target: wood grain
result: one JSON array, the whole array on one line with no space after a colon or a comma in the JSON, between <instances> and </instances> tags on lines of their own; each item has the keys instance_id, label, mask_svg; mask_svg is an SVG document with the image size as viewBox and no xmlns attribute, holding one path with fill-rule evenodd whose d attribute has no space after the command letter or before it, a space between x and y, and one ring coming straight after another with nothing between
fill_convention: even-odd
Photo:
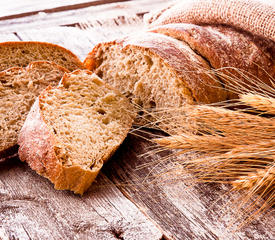
<instances>
[{"instance_id":1,"label":"wood grain","mask_svg":"<svg viewBox=\"0 0 275 240\"><path fill-rule=\"evenodd\" d=\"M130 135L119 150L114 157L117 161L110 161L105 167L103 171L121 190L126 196L137 204L142 210L159 224L166 231L167 235L176 239L263 239L272 239L274 235L274 231L273 227L275 223L274 211L271 211L260 219L240 230L236 231L235 226L229 227L233 219L239 215L234 212L232 201L241 195L229 193L229 187L222 185L211 185L207 184L193 185L189 185L180 177L175 174L168 176L168 179L156 178L163 170L167 169L169 164L172 165L179 161L175 159L164 161L161 160L172 152L166 152L156 153L147 157L140 157L147 153L148 149L152 149L152 143L136 136ZM188 160L188 155L184 157ZM116 168L116 172L111 170Z\"/></svg>"},{"instance_id":2,"label":"wood grain","mask_svg":"<svg viewBox=\"0 0 275 240\"><path fill-rule=\"evenodd\" d=\"M0 17L9 16L19 14L32 12L36 11L40 11L44 9L51 9L59 7L62 7L70 5L80 4L90 2L95 2L95 0L53 0L41 1L38 5L36 0L23 0L25 1L17 0L12 0L3 5L0 10Z\"/></svg>"},{"instance_id":3,"label":"wood grain","mask_svg":"<svg viewBox=\"0 0 275 240\"><path fill-rule=\"evenodd\" d=\"M100 239L152 239L156 240L162 238L162 233L148 218L143 215L133 203L123 196L117 188L107 177L102 174L97 178L97 181L83 197L77 196L67 191L57 191L53 189L53 185L47 180L33 172L26 164L18 162L6 165L1 165L0 172L0 230L8 235L10 239Z\"/></svg>"},{"instance_id":4,"label":"wood grain","mask_svg":"<svg viewBox=\"0 0 275 240\"><path fill-rule=\"evenodd\" d=\"M129 1L131 0L85 0L76 0L54 1L50 0L43 2L38 3L34 0L25 0L23 1L19 1L15 6L12 1L12 4L6 3L2 9L1 7L0 14L0 20L12 19L22 17L33 15L42 12L48 13L64 11L79 9L88 7L117 2Z\"/></svg>"},{"instance_id":5,"label":"wood grain","mask_svg":"<svg viewBox=\"0 0 275 240\"><path fill-rule=\"evenodd\" d=\"M122 36L130 33L135 30L140 29L142 22L141 18L137 17L133 18L115 19L106 20L103 22L98 21L92 22L81 23L82 28L78 27L51 27L41 30L42 29L37 29L22 31L17 32L17 36L25 41L44 41L60 45L72 51L83 61L87 55L97 43L102 42L107 40L110 41ZM129 22L132 24L124 24L121 28L119 24L123 21L125 22Z\"/></svg>"},{"instance_id":6,"label":"wood grain","mask_svg":"<svg viewBox=\"0 0 275 240\"><path fill-rule=\"evenodd\" d=\"M8 41L19 41L19 39L16 34L12 33L7 33L9 34L0 34L0 38L1 42Z\"/></svg>"},{"instance_id":7,"label":"wood grain","mask_svg":"<svg viewBox=\"0 0 275 240\"><path fill-rule=\"evenodd\" d=\"M55 26L66 25L70 25L82 22L93 21L100 21L108 19L116 18L120 16L134 16L137 14L143 14L150 11L151 9L160 7L167 4L167 0L154 0L153 2L145 0L139 0L137 1L131 1L108 4L93 6L85 8L74 10L62 11L58 12L46 13L42 11L36 14L29 16L24 17L5 20L0 21L0 33L13 32L32 29L41 29Z\"/></svg>"}]
</instances>

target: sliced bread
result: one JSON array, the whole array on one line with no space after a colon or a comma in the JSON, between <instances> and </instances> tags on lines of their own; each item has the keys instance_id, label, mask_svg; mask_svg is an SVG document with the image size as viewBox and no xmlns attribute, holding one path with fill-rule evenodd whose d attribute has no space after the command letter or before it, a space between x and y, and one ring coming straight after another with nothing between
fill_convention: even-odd
<instances>
[{"instance_id":1,"label":"sliced bread","mask_svg":"<svg viewBox=\"0 0 275 240\"><path fill-rule=\"evenodd\" d=\"M52 61L66 68L70 71L78 69L84 69L83 65L79 58L70 51L60 46L54 44L43 42L4 42L0 44L0 71L4 70L11 67L23 67L27 66L30 62L43 60L48 61Z\"/></svg>"},{"instance_id":2,"label":"sliced bread","mask_svg":"<svg viewBox=\"0 0 275 240\"><path fill-rule=\"evenodd\" d=\"M34 171L47 178L54 183L55 188L61 190L70 190L78 194L83 194L88 188L96 177L104 162L106 162L123 141L130 129L135 116L134 109L127 98L122 95L115 89L106 84L94 74L88 71L82 70L78 70L69 74L65 74L57 88L48 88L40 95L33 106L19 135L19 156L22 161L26 161Z\"/></svg>"},{"instance_id":3,"label":"sliced bread","mask_svg":"<svg viewBox=\"0 0 275 240\"><path fill-rule=\"evenodd\" d=\"M0 72L0 97L1 101L0 108L0 134L1 138L0 145L0 159L11 155L16 151L16 147L18 134L35 99L40 93L44 89L50 84L56 86L65 72L69 72L68 70L54 63L45 61L38 61L30 64L25 68L17 67L8 69L5 71Z\"/></svg>"},{"instance_id":4,"label":"sliced bread","mask_svg":"<svg viewBox=\"0 0 275 240\"><path fill-rule=\"evenodd\" d=\"M178 107L185 103L209 103L226 100L227 96L223 88L222 84L212 71L208 63L200 56L195 53L186 43L158 33L142 32L141 33L127 37L121 40L107 43L101 43L94 47L85 60L84 63L87 68L93 71L101 77L108 83L114 86L124 93L132 94L138 104L147 109L152 108L157 109L169 107Z\"/></svg>"}]
</instances>

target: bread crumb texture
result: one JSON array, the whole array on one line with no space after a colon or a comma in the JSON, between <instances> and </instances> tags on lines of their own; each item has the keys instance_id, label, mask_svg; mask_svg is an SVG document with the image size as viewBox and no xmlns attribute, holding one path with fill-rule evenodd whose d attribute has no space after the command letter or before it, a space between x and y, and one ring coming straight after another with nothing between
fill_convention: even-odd
<instances>
[{"instance_id":1,"label":"bread crumb texture","mask_svg":"<svg viewBox=\"0 0 275 240\"><path fill-rule=\"evenodd\" d=\"M43 90L49 85L56 86L65 72L69 72L65 68L50 62L42 61L40 62L34 62L30 64L25 68L11 68L4 71L0 72L0 97L1 101L0 110L0 133L1 137L0 148L0 153L5 150L17 144L17 136L35 99L40 93Z\"/></svg>"},{"instance_id":2,"label":"bread crumb texture","mask_svg":"<svg viewBox=\"0 0 275 240\"><path fill-rule=\"evenodd\" d=\"M65 74L58 88L46 89L39 98L39 111L33 110L29 116L22 130L19 143L20 145L19 155L23 161L27 161L34 170L51 180L55 185L55 189L68 189L81 194L88 188L97 175L104 162L109 158L123 141L131 127L135 116L134 109L126 97L122 95L115 89L106 84L97 76L88 71L83 70L79 70L69 74ZM36 118L36 120L43 121L44 127L48 129L47 135L51 135L48 142L42 140L45 136L45 129L40 131L41 127L34 128L35 114L39 112L41 118ZM44 156L48 154L49 159L45 161ZM39 158L35 153L39 152Z\"/></svg>"}]
</instances>

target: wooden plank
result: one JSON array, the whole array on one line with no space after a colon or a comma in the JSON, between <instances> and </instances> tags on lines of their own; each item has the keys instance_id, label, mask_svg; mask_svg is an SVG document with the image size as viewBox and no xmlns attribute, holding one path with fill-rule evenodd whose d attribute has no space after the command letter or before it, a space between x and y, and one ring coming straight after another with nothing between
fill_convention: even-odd
<instances>
[{"instance_id":1,"label":"wooden plank","mask_svg":"<svg viewBox=\"0 0 275 240\"><path fill-rule=\"evenodd\" d=\"M17 32L17 36L21 39L25 41L43 41L52 43L57 44L69 49L77 55L83 61L87 55L97 43L105 41L110 41L120 37L128 34L141 28L142 22L141 18L136 17L134 18L121 18L106 20L103 22L98 21L90 22L83 23L83 27L86 25L87 29L82 29L74 27L54 27L42 29L37 29ZM123 26L119 25L122 20L124 22ZM93 25L93 27L87 27L89 24L89 26Z\"/></svg>"},{"instance_id":2,"label":"wooden plank","mask_svg":"<svg viewBox=\"0 0 275 240\"><path fill-rule=\"evenodd\" d=\"M70 25L75 23L100 20L98 21L102 21L108 19L116 18L119 16L133 16L147 12L155 8L159 8L168 3L164 0L156 0L153 2L145 0L137 0L134 1L115 3L89 7L82 9L50 13L41 12L37 14L30 16L8 20L4 20L0 21L0 33L11 32L15 32L24 30L35 29L41 29L54 26L66 25Z\"/></svg>"},{"instance_id":3,"label":"wooden plank","mask_svg":"<svg viewBox=\"0 0 275 240\"><path fill-rule=\"evenodd\" d=\"M162 170L167 168L168 161L161 162L161 159L169 153L167 152L156 154L146 158L140 156L147 152L152 147L151 143L135 136L129 136L114 157L116 161L109 161L105 167L104 172L112 181L116 183L123 193L161 226L167 233L167 235L176 239L214 239L273 239L274 233L275 215L272 211L268 214L264 215L260 220L254 221L241 230L234 232L229 227L231 220L235 218L236 214L231 207L230 203L240 195L236 194L225 194L230 190L222 185L207 185L205 184L190 186L189 187L183 179L177 180L176 174L172 175L168 177L169 181L162 181L161 178L154 182L144 180L150 176L159 175ZM139 170L140 165L147 165ZM169 164L176 164L173 161ZM213 204L216 200L218 202Z\"/></svg>"},{"instance_id":4,"label":"wooden plank","mask_svg":"<svg viewBox=\"0 0 275 240\"><path fill-rule=\"evenodd\" d=\"M0 17L13 15L20 14L28 12L40 11L44 9L47 9L59 7L69 5L84 3L89 2L93 2L95 1L87 0L61 0L63 1L58 0L54 0L40 1L38 5L37 0L23 0L25 1L19 0L12 0L14 1L9 1L1 7L0 12Z\"/></svg>"},{"instance_id":5,"label":"wooden plank","mask_svg":"<svg viewBox=\"0 0 275 240\"><path fill-rule=\"evenodd\" d=\"M0 166L0 237L1 240L1 235L10 237L8 239L83 239L132 239L147 239L158 240L162 238L162 233L156 226L143 215L133 203L123 196L113 183L101 174L94 185L83 197L77 196L68 191L58 191L54 190L52 185L49 181L33 172L26 164L18 162L13 164Z\"/></svg>"},{"instance_id":6,"label":"wooden plank","mask_svg":"<svg viewBox=\"0 0 275 240\"><path fill-rule=\"evenodd\" d=\"M129 1L131 0L95 0L85 1L77 0L55 1L39 2L39 5L37 1L33 0L29 0L27 1L21 1L15 5L15 3L13 2L5 4L4 8L0 10L0 20L3 20L16 18L28 16L36 14L40 12L50 13L55 12L65 11L69 10L85 8L85 7L94 6L111 3L118 2Z\"/></svg>"}]
</instances>

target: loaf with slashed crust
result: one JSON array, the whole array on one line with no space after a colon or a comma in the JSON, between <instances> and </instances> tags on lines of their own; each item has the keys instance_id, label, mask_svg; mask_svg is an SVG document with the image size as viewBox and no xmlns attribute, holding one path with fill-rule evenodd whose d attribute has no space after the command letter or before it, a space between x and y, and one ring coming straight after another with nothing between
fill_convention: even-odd
<instances>
[{"instance_id":1,"label":"loaf with slashed crust","mask_svg":"<svg viewBox=\"0 0 275 240\"><path fill-rule=\"evenodd\" d=\"M56 86L61 79L64 73L69 72L68 70L52 62L43 61L31 62L26 68L17 67L11 68L4 71L0 72L0 97L1 101L0 110L0 134L1 138L0 145L0 159L5 158L17 152L17 140L18 134L35 99L40 93L43 90L49 85Z\"/></svg>"},{"instance_id":2,"label":"loaf with slashed crust","mask_svg":"<svg viewBox=\"0 0 275 240\"><path fill-rule=\"evenodd\" d=\"M129 36L121 40L105 43L101 43L94 47L87 57L84 62L85 66L103 78L103 80L119 89L122 93L129 93L135 100L140 105L144 108L153 108L157 109L180 106L185 103L209 103L226 100L227 98L226 93L223 88L222 84L212 71L210 66L202 57L197 54L184 42L161 34L148 32L142 32L138 34Z\"/></svg>"},{"instance_id":3,"label":"loaf with slashed crust","mask_svg":"<svg viewBox=\"0 0 275 240\"><path fill-rule=\"evenodd\" d=\"M69 74L65 74L58 87L46 89L37 99L32 108L19 135L19 156L22 161L26 161L34 171L47 178L54 183L55 188L61 190L70 190L78 194L83 194L88 188L96 177L104 162L106 162L123 141L131 127L135 114L134 110L128 99L122 95L115 89L106 84L94 74L88 71L82 70L78 70Z\"/></svg>"},{"instance_id":4,"label":"loaf with slashed crust","mask_svg":"<svg viewBox=\"0 0 275 240\"><path fill-rule=\"evenodd\" d=\"M150 29L150 31L163 34L185 42L187 44L198 54L208 61L212 68L218 70L218 75L229 95L229 99L236 98L239 96L233 90L237 84L240 89L242 85L244 88L251 89L261 83L271 86L275 78L275 43L271 40L265 39L240 30L235 29L231 27L218 25L216 26L200 26L192 24L176 23L174 24L162 25Z\"/></svg>"},{"instance_id":5,"label":"loaf with slashed crust","mask_svg":"<svg viewBox=\"0 0 275 240\"><path fill-rule=\"evenodd\" d=\"M259 84L273 85L275 75L274 42L253 36L248 33L239 31L226 26L199 26L191 24L169 24L171 25L158 26L145 32L107 43L102 43L95 46L84 61L86 67L100 75L106 81L123 91L131 93L144 108L155 108L178 107L185 103L211 103L238 98L237 88L253 89Z\"/></svg>"},{"instance_id":6,"label":"loaf with slashed crust","mask_svg":"<svg viewBox=\"0 0 275 240\"><path fill-rule=\"evenodd\" d=\"M26 67L30 62L37 61L52 61L66 68L70 71L78 69L83 69L84 67L82 63L77 56L70 51L65 48L58 45L44 42L26 41L19 42L18 40L14 42L6 42L0 43L0 71L7 69L11 67Z\"/></svg>"}]
</instances>

